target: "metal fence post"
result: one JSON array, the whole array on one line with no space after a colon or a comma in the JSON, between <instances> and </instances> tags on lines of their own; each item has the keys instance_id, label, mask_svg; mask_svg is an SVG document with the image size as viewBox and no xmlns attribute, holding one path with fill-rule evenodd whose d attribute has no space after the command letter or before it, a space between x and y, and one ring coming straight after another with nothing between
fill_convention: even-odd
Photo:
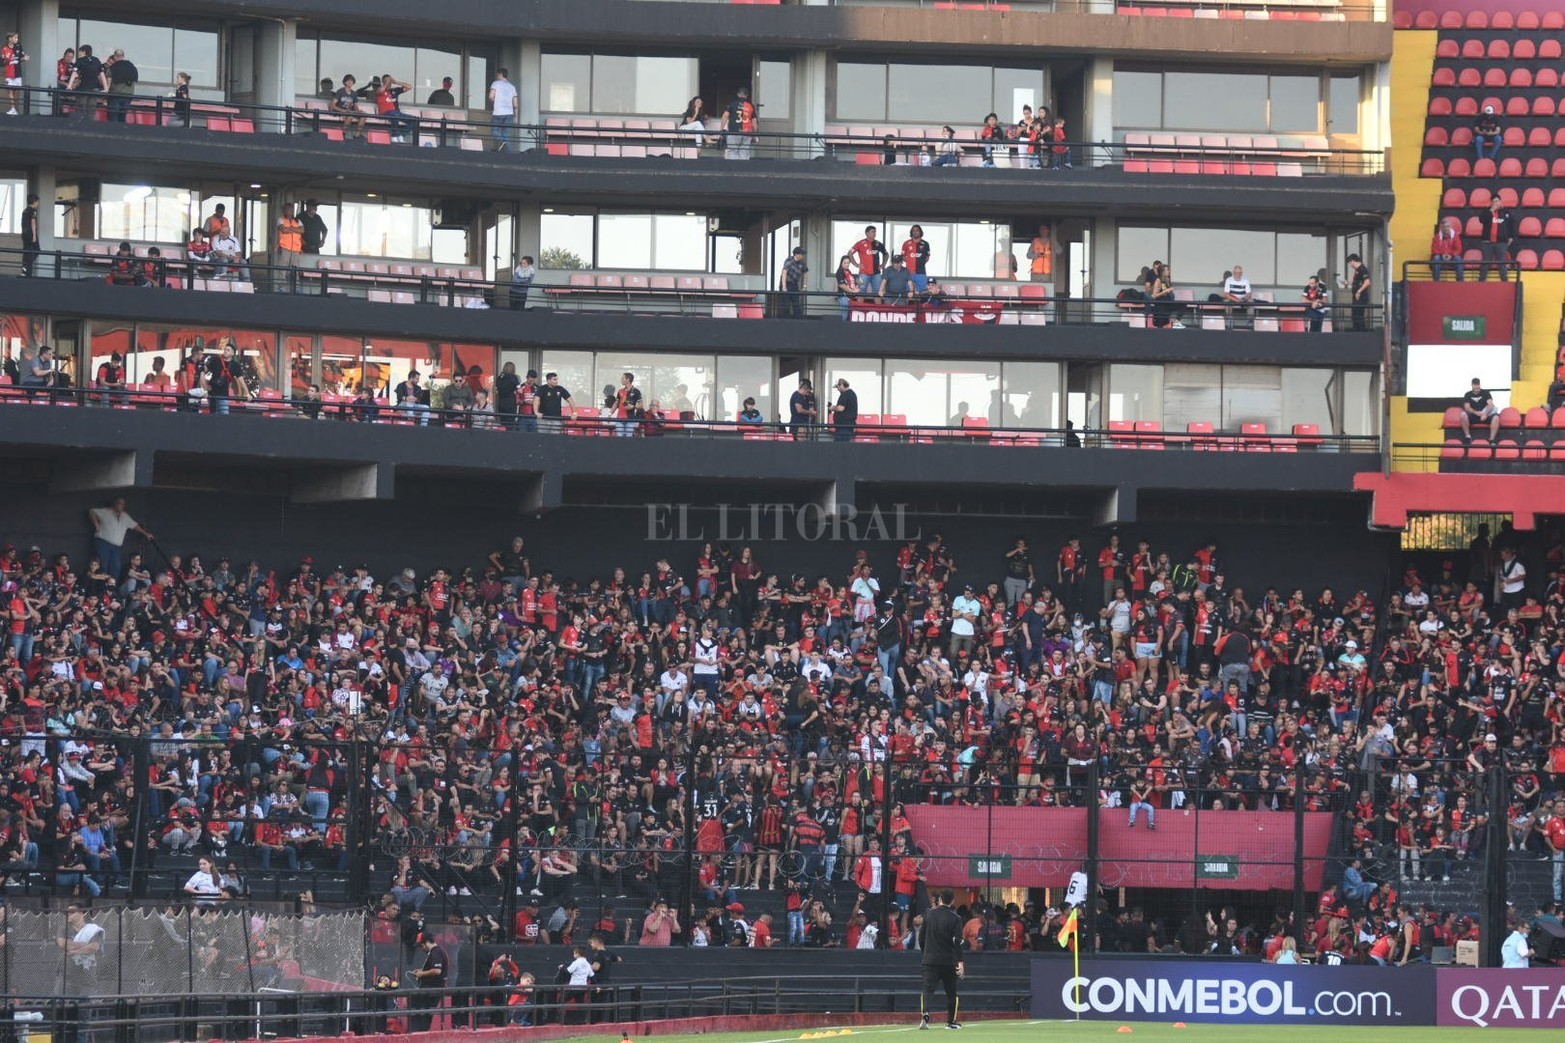
<instances>
[{"instance_id":1,"label":"metal fence post","mask_svg":"<svg viewBox=\"0 0 1565 1043\"><path fill-rule=\"evenodd\" d=\"M1505 853L1509 840L1509 823L1507 819L1507 797L1505 773L1502 763L1496 763L1488 770L1488 833L1484 864L1487 885L1484 889L1485 901L1480 924L1481 936L1482 966L1497 967L1501 964L1500 950L1507 933L1508 880Z\"/></svg>"},{"instance_id":2,"label":"metal fence post","mask_svg":"<svg viewBox=\"0 0 1565 1043\"><path fill-rule=\"evenodd\" d=\"M1294 871L1293 894L1293 929L1291 933L1300 947L1305 944L1305 923L1307 916L1305 897L1306 880L1305 865L1305 815L1304 810L1306 805L1305 764L1302 756L1295 764L1294 795Z\"/></svg>"},{"instance_id":3,"label":"metal fence post","mask_svg":"<svg viewBox=\"0 0 1565 1043\"><path fill-rule=\"evenodd\" d=\"M1086 895L1078 915L1078 927L1077 944L1079 951L1090 953L1096 952L1095 928L1096 924L1101 832L1099 797L1099 760L1095 758L1090 764L1086 775L1087 789L1086 801L1087 811L1087 857L1085 869L1087 880Z\"/></svg>"}]
</instances>

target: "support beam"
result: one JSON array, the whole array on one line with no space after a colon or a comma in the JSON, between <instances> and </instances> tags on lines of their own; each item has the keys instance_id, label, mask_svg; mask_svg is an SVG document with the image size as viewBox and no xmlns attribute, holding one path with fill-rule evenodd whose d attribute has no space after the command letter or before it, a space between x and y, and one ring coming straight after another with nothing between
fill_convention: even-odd
<instances>
[{"instance_id":1,"label":"support beam","mask_svg":"<svg viewBox=\"0 0 1565 1043\"><path fill-rule=\"evenodd\" d=\"M367 463L328 467L314 472L294 475L290 501L297 504L329 503L362 500L389 500L395 497L394 469L389 464Z\"/></svg>"},{"instance_id":2,"label":"support beam","mask_svg":"<svg viewBox=\"0 0 1565 1043\"><path fill-rule=\"evenodd\" d=\"M1133 487L1121 486L1107 492L1095 511L1092 520L1096 527L1107 527L1131 524L1136 521L1137 511L1137 490Z\"/></svg>"},{"instance_id":3,"label":"support beam","mask_svg":"<svg viewBox=\"0 0 1565 1043\"><path fill-rule=\"evenodd\" d=\"M524 490L519 507L520 513L527 514L541 515L557 508L563 506L563 475L557 470L552 470L533 479Z\"/></svg>"},{"instance_id":4,"label":"support beam","mask_svg":"<svg viewBox=\"0 0 1565 1043\"><path fill-rule=\"evenodd\" d=\"M825 484L813 501L827 514L837 514L845 508L854 508L856 497L856 481L852 478L839 478Z\"/></svg>"},{"instance_id":5,"label":"support beam","mask_svg":"<svg viewBox=\"0 0 1565 1043\"><path fill-rule=\"evenodd\" d=\"M62 458L53 464L49 488L51 492L60 493L115 490L133 488L147 488L152 486L152 454L127 451L102 453L87 457Z\"/></svg>"}]
</instances>

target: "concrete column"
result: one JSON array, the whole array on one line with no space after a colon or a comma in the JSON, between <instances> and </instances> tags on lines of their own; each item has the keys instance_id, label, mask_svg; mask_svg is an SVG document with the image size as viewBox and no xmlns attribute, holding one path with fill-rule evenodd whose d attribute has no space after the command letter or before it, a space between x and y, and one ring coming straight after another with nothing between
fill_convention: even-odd
<instances>
[{"instance_id":1,"label":"concrete column","mask_svg":"<svg viewBox=\"0 0 1565 1043\"><path fill-rule=\"evenodd\" d=\"M61 40L58 27L59 7L57 0L23 0L20 6L18 29L24 49L31 59L22 66L23 82L30 87L54 87L56 63L66 46L74 46L75 40ZM44 99L35 95L31 103L33 111L43 111L48 104Z\"/></svg>"},{"instance_id":2,"label":"concrete column","mask_svg":"<svg viewBox=\"0 0 1565 1043\"><path fill-rule=\"evenodd\" d=\"M1113 218L1103 217L1092 221L1090 228L1090 241L1092 245L1087 296L1094 298L1112 298L1116 292L1117 240Z\"/></svg>"},{"instance_id":3,"label":"concrete column","mask_svg":"<svg viewBox=\"0 0 1565 1043\"><path fill-rule=\"evenodd\" d=\"M540 259L543 246L541 239L541 211L538 206L524 203L518 207L513 226L515 256L519 257L525 255ZM501 273L502 279L509 279L508 273ZM536 304L536 297L530 297L530 302ZM540 260L537 267L542 267Z\"/></svg>"},{"instance_id":4,"label":"concrete column","mask_svg":"<svg viewBox=\"0 0 1565 1043\"><path fill-rule=\"evenodd\" d=\"M518 92L517 124L522 127L542 125L542 100L540 96L541 44L534 40L509 39L502 42L500 64L510 70L510 77ZM536 136L522 132L520 149L524 150L537 146Z\"/></svg>"},{"instance_id":5,"label":"concrete column","mask_svg":"<svg viewBox=\"0 0 1565 1043\"><path fill-rule=\"evenodd\" d=\"M823 50L811 50L796 57L793 63L792 109L794 132L801 135L823 135L827 121L826 110L828 55ZM819 156L823 150L817 139L816 145L810 149L809 156Z\"/></svg>"},{"instance_id":6,"label":"concrete column","mask_svg":"<svg viewBox=\"0 0 1565 1043\"><path fill-rule=\"evenodd\" d=\"M52 273L52 262L46 259L49 252L57 248L57 238L55 232L55 201L57 189L56 169L52 166L42 166L31 169L29 179L29 191L38 195L40 199L39 230L40 248L45 256L39 260L41 266ZM29 46L24 36L24 46Z\"/></svg>"},{"instance_id":7,"label":"concrete column","mask_svg":"<svg viewBox=\"0 0 1565 1043\"><path fill-rule=\"evenodd\" d=\"M1095 58L1086 72L1084 97L1085 117L1084 138L1093 143L1113 141L1112 86L1114 64L1112 58ZM1094 151L1093 155L1093 165L1103 165L1111 161L1111 154ZM1086 156L1077 160L1085 165Z\"/></svg>"},{"instance_id":8,"label":"concrete column","mask_svg":"<svg viewBox=\"0 0 1565 1043\"><path fill-rule=\"evenodd\" d=\"M290 107L294 102L298 20L277 20L263 19L255 23L256 41L255 102L261 106ZM280 114L269 115L258 120L259 126L274 132L281 132L285 129Z\"/></svg>"}]
</instances>

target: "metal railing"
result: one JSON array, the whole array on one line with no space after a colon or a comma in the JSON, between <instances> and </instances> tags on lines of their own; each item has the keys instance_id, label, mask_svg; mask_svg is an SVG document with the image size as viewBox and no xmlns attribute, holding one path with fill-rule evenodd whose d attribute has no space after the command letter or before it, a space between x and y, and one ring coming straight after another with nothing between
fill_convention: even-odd
<instances>
[{"instance_id":1,"label":"metal railing","mask_svg":"<svg viewBox=\"0 0 1565 1043\"><path fill-rule=\"evenodd\" d=\"M1383 151L1330 149L1319 136L1279 134L1258 145L1252 136L1222 144L1196 133L1158 135L1159 141L1068 141L1055 148L1006 136L984 141L977 127L955 127L948 139L940 124L875 128L839 126L820 133L759 131L731 135L714 118L699 128L682 129L667 116L596 117L588 113L547 117L542 124L524 124L456 110L429 116L420 106L417 114L333 111L320 101L321 108L180 100L162 95L84 94L37 87L21 88L20 116L61 118L83 124L189 133L308 135L326 148L352 144L504 151L533 158L695 159L704 155L732 160L833 158L857 164L971 168L1004 166L1033 169L1118 167L1144 174L1222 175L1280 177L1315 175L1375 175L1385 172Z\"/></svg>"},{"instance_id":2,"label":"metal railing","mask_svg":"<svg viewBox=\"0 0 1565 1043\"><path fill-rule=\"evenodd\" d=\"M1486 281L1491 271L1496 272L1500 280L1517 279L1524 266L1514 260L1486 260L1470 258L1453 258L1449 260L1432 260L1403 261L1402 266L1402 280L1407 281Z\"/></svg>"},{"instance_id":3,"label":"metal railing","mask_svg":"<svg viewBox=\"0 0 1565 1043\"><path fill-rule=\"evenodd\" d=\"M994 426L976 416L960 426L910 424L903 418L878 413L851 424L833 424L697 419L648 410L638 417L619 417L594 407L576 407L557 417L391 402L388 388L380 388L368 399L343 395L286 399L277 391L251 389L244 395L134 387L29 386L0 382L0 408L35 406L102 408L133 411L227 415L572 436L709 438L751 442L843 442L915 445L942 444L1027 448L1306 453L1378 453L1379 437L1296 430L1286 433L1257 430L1168 430L1152 422L1115 422L1108 428Z\"/></svg>"},{"instance_id":4,"label":"metal railing","mask_svg":"<svg viewBox=\"0 0 1565 1043\"><path fill-rule=\"evenodd\" d=\"M122 287L190 292L251 292L346 298L386 304L542 311L753 320L772 319L834 319L848 322L957 325L967 327L1124 325L1132 328L1266 332L1363 332L1380 328L1384 310L1379 304L1331 304L1312 309L1301 302L1274 300L1264 291L1247 304L1224 302L1215 291L1198 301L1193 295L1151 303L1131 288L1115 298L1057 297L1051 284L1011 281L928 278L925 292L910 285L905 293L771 290L742 286L712 287L714 279L744 278L705 275L547 272L528 284L417 271L437 266L411 261L368 262L308 254L307 266L284 266L242 259L189 258L181 245L144 243L133 246L134 256L69 250L31 251L0 247L0 273L56 280L97 279ZM146 255L156 245L161 256Z\"/></svg>"}]
</instances>

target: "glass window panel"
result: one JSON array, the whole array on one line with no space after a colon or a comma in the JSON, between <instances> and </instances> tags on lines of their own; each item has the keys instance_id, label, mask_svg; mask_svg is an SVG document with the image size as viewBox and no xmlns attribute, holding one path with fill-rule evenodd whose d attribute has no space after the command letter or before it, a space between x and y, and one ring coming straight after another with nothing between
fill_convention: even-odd
<instances>
[{"instance_id":1,"label":"glass window panel","mask_svg":"<svg viewBox=\"0 0 1565 1043\"><path fill-rule=\"evenodd\" d=\"M1101 427L1101 398L1103 391L1104 366L1098 362L1067 365L1067 418L1079 429Z\"/></svg>"},{"instance_id":2,"label":"glass window panel","mask_svg":"<svg viewBox=\"0 0 1565 1043\"><path fill-rule=\"evenodd\" d=\"M1275 433L1281 429L1281 372L1279 367L1259 366L1224 366L1222 378L1223 402L1223 427L1236 431L1245 423L1264 423L1270 432Z\"/></svg>"},{"instance_id":3,"label":"glass window panel","mask_svg":"<svg viewBox=\"0 0 1565 1043\"><path fill-rule=\"evenodd\" d=\"M946 372L930 368L930 363L916 360L888 360L886 364L887 412L905 416L909 424L917 426L946 426L950 417L949 388ZM865 374L858 379L848 374L849 383L859 392L861 410L865 408L862 387ZM838 374L834 372L827 385L833 385Z\"/></svg>"},{"instance_id":4,"label":"glass window panel","mask_svg":"<svg viewBox=\"0 0 1565 1043\"><path fill-rule=\"evenodd\" d=\"M21 216L26 204L28 182L21 178L0 178L0 234L20 235L21 229Z\"/></svg>"},{"instance_id":5,"label":"glass window panel","mask_svg":"<svg viewBox=\"0 0 1565 1043\"><path fill-rule=\"evenodd\" d=\"M292 397L300 397L313 380L315 339L312 335L289 334L285 336L285 355L289 373L287 393ZM357 389L356 385L345 386L337 382L321 384L323 393L354 393Z\"/></svg>"},{"instance_id":6,"label":"glass window panel","mask_svg":"<svg viewBox=\"0 0 1565 1043\"><path fill-rule=\"evenodd\" d=\"M96 56L106 61L114 50L121 49L136 66L141 81L152 83L172 83L173 32L171 28L89 19L83 18L80 23L79 34L76 43L91 45Z\"/></svg>"},{"instance_id":7,"label":"glass window panel","mask_svg":"<svg viewBox=\"0 0 1565 1043\"><path fill-rule=\"evenodd\" d=\"M1158 128L1162 126L1162 73L1116 70L1113 75L1113 123L1116 128Z\"/></svg>"},{"instance_id":8,"label":"glass window panel","mask_svg":"<svg viewBox=\"0 0 1565 1043\"><path fill-rule=\"evenodd\" d=\"M546 54L541 56L540 91L540 105L543 111L568 113L590 111L592 60L588 55Z\"/></svg>"},{"instance_id":9,"label":"glass window panel","mask_svg":"<svg viewBox=\"0 0 1565 1043\"><path fill-rule=\"evenodd\" d=\"M107 363L114 354L120 355L125 367L124 380L133 385L138 382L138 375L130 369L137 359L137 353L133 349L133 328L131 324L123 324L112 321L99 321L91 324L92 336L89 366L86 376L88 382L95 384L98 377L99 367Z\"/></svg>"},{"instance_id":10,"label":"glass window panel","mask_svg":"<svg viewBox=\"0 0 1565 1043\"><path fill-rule=\"evenodd\" d=\"M960 424L960 417L968 416L987 418L993 424L1002 410L1003 400L1000 379L1000 365L996 363L963 362L963 369L950 371L948 378L948 422Z\"/></svg>"},{"instance_id":11,"label":"glass window panel","mask_svg":"<svg viewBox=\"0 0 1565 1043\"><path fill-rule=\"evenodd\" d=\"M1354 135L1359 133L1359 110L1361 98L1360 76L1355 75L1332 75L1330 82L1329 107L1330 133L1342 135Z\"/></svg>"},{"instance_id":12,"label":"glass window panel","mask_svg":"<svg viewBox=\"0 0 1565 1043\"><path fill-rule=\"evenodd\" d=\"M327 237L321 248L321 256L336 256L339 252L339 239L341 215L339 207L334 203L321 201L317 209L317 213L327 226Z\"/></svg>"},{"instance_id":13,"label":"glass window panel","mask_svg":"<svg viewBox=\"0 0 1565 1043\"><path fill-rule=\"evenodd\" d=\"M0 316L0 357L17 362L19 370L24 370L27 362L34 357L39 347L51 341L48 335L48 319L40 316L34 317L23 314L10 313Z\"/></svg>"},{"instance_id":14,"label":"glass window panel","mask_svg":"<svg viewBox=\"0 0 1565 1043\"><path fill-rule=\"evenodd\" d=\"M1143 420L1162 421L1163 394L1161 366L1113 364L1109 368L1108 420Z\"/></svg>"},{"instance_id":15,"label":"glass window panel","mask_svg":"<svg viewBox=\"0 0 1565 1043\"><path fill-rule=\"evenodd\" d=\"M1316 274L1327 264L1327 241L1324 234L1293 233L1277 233L1277 277L1280 283L1292 285L1296 283L1302 288L1311 274Z\"/></svg>"},{"instance_id":16,"label":"glass window panel","mask_svg":"<svg viewBox=\"0 0 1565 1043\"><path fill-rule=\"evenodd\" d=\"M540 222L540 255L538 268L550 270L590 269L594 266L594 216L589 214L543 213Z\"/></svg>"},{"instance_id":17,"label":"glass window panel","mask_svg":"<svg viewBox=\"0 0 1565 1043\"><path fill-rule=\"evenodd\" d=\"M650 404L652 397L649 382L651 378L650 367L651 358L644 354L624 352L600 352L595 355L594 377L592 383L581 392L572 389L577 405L591 405L606 409L606 401L612 399L621 384L623 374L628 372L634 376L636 384L642 391L644 404Z\"/></svg>"},{"instance_id":18,"label":"glass window panel","mask_svg":"<svg viewBox=\"0 0 1565 1043\"><path fill-rule=\"evenodd\" d=\"M1350 370L1343 373L1343 434L1353 436L1371 436L1378 433L1381 414L1378 390L1378 372L1369 370Z\"/></svg>"},{"instance_id":19,"label":"glass window panel","mask_svg":"<svg viewBox=\"0 0 1565 1043\"><path fill-rule=\"evenodd\" d=\"M432 236L431 213L427 208L372 202L344 201L339 232L342 255L429 261L432 257ZM464 252L453 259L458 263L466 261Z\"/></svg>"},{"instance_id":20,"label":"glass window panel","mask_svg":"<svg viewBox=\"0 0 1565 1043\"><path fill-rule=\"evenodd\" d=\"M98 237L103 239L182 244L187 243L190 227L191 193L182 189L142 186L103 184L98 209Z\"/></svg>"},{"instance_id":21,"label":"glass window panel","mask_svg":"<svg viewBox=\"0 0 1565 1043\"><path fill-rule=\"evenodd\" d=\"M330 388L358 388L361 382L367 382L379 399L387 397L389 388L407 376L407 366L395 374L379 365L371 372L367 372L363 364L364 341L360 338L329 335L320 337L320 367L323 392ZM294 378L296 391L300 374L296 374Z\"/></svg>"},{"instance_id":22,"label":"glass window panel","mask_svg":"<svg viewBox=\"0 0 1565 1043\"><path fill-rule=\"evenodd\" d=\"M174 31L173 71L189 73L194 87L219 87L218 68L219 37L217 33L190 29L179 28ZM138 71L146 81L152 78L138 61ZM173 83L172 75L167 82Z\"/></svg>"},{"instance_id":23,"label":"glass window panel","mask_svg":"<svg viewBox=\"0 0 1565 1043\"><path fill-rule=\"evenodd\" d=\"M1003 368L1003 405L999 417L991 416L989 421L1000 426L1034 428L1055 428L1059 426L1061 403L1061 372L1058 363L1036 362L1006 362Z\"/></svg>"},{"instance_id":24,"label":"glass window panel","mask_svg":"<svg viewBox=\"0 0 1565 1043\"><path fill-rule=\"evenodd\" d=\"M1120 225L1118 229L1117 248L1116 281L1120 283L1138 284L1142 269L1151 265L1153 261L1160 260L1173 264L1169 257L1169 230L1165 228Z\"/></svg>"},{"instance_id":25,"label":"glass window panel","mask_svg":"<svg viewBox=\"0 0 1565 1043\"><path fill-rule=\"evenodd\" d=\"M467 93L465 98L458 98L459 106L470 109L481 109L486 106L488 86L495 78L491 71L498 68L492 56L469 54L467 61Z\"/></svg>"},{"instance_id":26,"label":"glass window panel","mask_svg":"<svg viewBox=\"0 0 1565 1043\"><path fill-rule=\"evenodd\" d=\"M350 73L354 75L360 87L366 87L372 78L389 72L399 80L414 75L414 48L374 43L328 39L321 39L320 77L332 76L339 84L343 77Z\"/></svg>"},{"instance_id":27,"label":"glass window panel","mask_svg":"<svg viewBox=\"0 0 1565 1043\"><path fill-rule=\"evenodd\" d=\"M295 74L295 94L304 97L315 97L319 88L318 52L319 44L316 38L301 32L296 41Z\"/></svg>"},{"instance_id":28,"label":"glass window panel","mask_svg":"<svg viewBox=\"0 0 1565 1043\"><path fill-rule=\"evenodd\" d=\"M954 256L953 269L945 274L952 278L1011 278L1009 227L1002 224L954 224ZM1003 259L998 264L997 257Z\"/></svg>"},{"instance_id":29,"label":"glass window panel","mask_svg":"<svg viewBox=\"0 0 1565 1043\"><path fill-rule=\"evenodd\" d=\"M599 246L597 268L646 269L653 267L652 233L653 221L651 214L600 214L598 218L598 242Z\"/></svg>"},{"instance_id":30,"label":"glass window panel","mask_svg":"<svg viewBox=\"0 0 1565 1043\"><path fill-rule=\"evenodd\" d=\"M823 421L829 419L829 410L835 403L838 395L835 386L837 379L845 379L856 393L860 414L882 412L881 367L879 361L855 359L826 359L824 382L816 386ZM902 412L898 408L892 412Z\"/></svg>"},{"instance_id":31,"label":"glass window panel","mask_svg":"<svg viewBox=\"0 0 1565 1043\"><path fill-rule=\"evenodd\" d=\"M172 377L168 384L178 390L186 390L181 361L193 355L198 358L217 352L220 339L225 336L233 337L241 372L255 389L269 389L278 387L276 336L275 332L216 327L157 327L144 325L137 328L136 356L129 373L141 384L155 379L157 359L162 358L162 372Z\"/></svg>"},{"instance_id":32,"label":"glass window panel","mask_svg":"<svg viewBox=\"0 0 1565 1043\"><path fill-rule=\"evenodd\" d=\"M990 67L891 63L889 67L888 120L922 124L934 122L972 121L973 113L986 111L993 102L992 71Z\"/></svg>"},{"instance_id":33,"label":"glass window panel","mask_svg":"<svg viewBox=\"0 0 1565 1043\"><path fill-rule=\"evenodd\" d=\"M1042 70L997 68L993 72L993 101L985 111L996 111L1004 121L1006 112L1011 114L1010 118L1017 118L1023 105L1031 105L1036 111L1045 101L1044 76Z\"/></svg>"},{"instance_id":34,"label":"glass window panel","mask_svg":"<svg viewBox=\"0 0 1565 1043\"><path fill-rule=\"evenodd\" d=\"M654 253L652 267L662 270L684 270L705 271L707 266L707 218L703 215L678 215L660 214L653 217L653 231Z\"/></svg>"},{"instance_id":35,"label":"glass window panel","mask_svg":"<svg viewBox=\"0 0 1565 1043\"><path fill-rule=\"evenodd\" d=\"M469 258L469 252L467 246L468 232L462 229L442 229L430 228L430 259L438 264L459 265L467 265Z\"/></svg>"},{"instance_id":36,"label":"glass window panel","mask_svg":"<svg viewBox=\"0 0 1565 1043\"><path fill-rule=\"evenodd\" d=\"M1164 74L1167 107L1180 115L1167 121L1168 124L1194 130L1264 131L1267 126L1267 77L1262 74L1170 72Z\"/></svg>"},{"instance_id":37,"label":"glass window panel","mask_svg":"<svg viewBox=\"0 0 1565 1043\"><path fill-rule=\"evenodd\" d=\"M842 121L855 121L859 120L878 121L886 118L886 66L878 63L873 64L838 62L836 69L835 119Z\"/></svg>"},{"instance_id":38,"label":"glass window panel","mask_svg":"<svg viewBox=\"0 0 1565 1043\"><path fill-rule=\"evenodd\" d=\"M591 352L551 351L544 354L540 371L541 378L546 380L549 372L558 373L559 384L571 394L570 405L580 407L596 407L601 403L592 384L594 358Z\"/></svg>"},{"instance_id":39,"label":"glass window panel","mask_svg":"<svg viewBox=\"0 0 1565 1043\"><path fill-rule=\"evenodd\" d=\"M1192 420L1219 423L1221 410L1221 389L1222 367L1218 365L1196 364L1169 364L1164 367L1163 418L1164 427L1170 431L1184 431Z\"/></svg>"},{"instance_id":40,"label":"glass window panel","mask_svg":"<svg viewBox=\"0 0 1565 1043\"><path fill-rule=\"evenodd\" d=\"M435 355L440 358L447 381L456 372L466 373L475 387L490 387L496 368L497 349L494 345L472 344L439 343L434 346Z\"/></svg>"},{"instance_id":41,"label":"glass window panel","mask_svg":"<svg viewBox=\"0 0 1565 1043\"><path fill-rule=\"evenodd\" d=\"M1328 369L1288 367L1281 370L1281 426L1283 431L1290 431L1294 425L1306 423L1317 424L1323 434L1335 431L1328 395L1334 371Z\"/></svg>"},{"instance_id":42,"label":"glass window panel","mask_svg":"<svg viewBox=\"0 0 1565 1043\"><path fill-rule=\"evenodd\" d=\"M791 64L785 61L760 61L758 65L758 77L756 98L762 106L762 116L767 119L784 120L791 118Z\"/></svg>"},{"instance_id":43,"label":"glass window panel","mask_svg":"<svg viewBox=\"0 0 1565 1043\"><path fill-rule=\"evenodd\" d=\"M838 260L849 252L851 247L864 237L865 226L873 225L882 231L881 240L886 241L885 229L889 227L875 218L869 219L854 219L833 221L831 227L832 253L830 263L830 272L835 272Z\"/></svg>"},{"instance_id":44,"label":"glass window panel","mask_svg":"<svg viewBox=\"0 0 1565 1043\"><path fill-rule=\"evenodd\" d=\"M391 388L405 379L411 371L418 370L427 388L437 382L449 382L450 366L442 367L430 343L379 338L361 343L345 338L340 338L344 343L335 347L348 349L340 354L339 383L356 386L364 382L377 389L376 398L387 398ZM326 374L327 338L322 337L323 378Z\"/></svg>"},{"instance_id":45,"label":"glass window panel","mask_svg":"<svg viewBox=\"0 0 1565 1043\"><path fill-rule=\"evenodd\" d=\"M593 55L592 60L592 77L591 112L607 114L635 112L635 98L637 86L637 58L630 56L606 55Z\"/></svg>"},{"instance_id":46,"label":"glass window panel","mask_svg":"<svg viewBox=\"0 0 1565 1043\"><path fill-rule=\"evenodd\" d=\"M706 418L717 420L732 420L737 418L746 397L755 397L757 408L768 422L779 420L779 407L773 396L772 360L764 357L719 356L716 365L716 398L713 412Z\"/></svg>"},{"instance_id":47,"label":"glass window panel","mask_svg":"<svg viewBox=\"0 0 1565 1043\"><path fill-rule=\"evenodd\" d=\"M1271 129L1277 132L1298 132L1317 133L1320 128L1320 80L1318 76L1274 76L1270 77Z\"/></svg>"},{"instance_id":48,"label":"glass window panel","mask_svg":"<svg viewBox=\"0 0 1565 1043\"><path fill-rule=\"evenodd\" d=\"M440 89L443 78L450 76L454 80L453 91L456 101L461 102L461 56L459 50L422 46L415 49L415 70L408 78L414 87L408 103L423 105L432 91Z\"/></svg>"},{"instance_id":49,"label":"glass window panel","mask_svg":"<svg viewBox=\"0 0 1565 1043\"><path fill-rule=\"evenodd\" d=\"M1168 262L1187 287L1221 283L1222 272L1238 264L1244 268L1246 277L1255 285L1268 286L1276 284L1274 233L1267 231L1177 227L1172 230Z\"/></svg>"},{"instance_id":50,"label":"glass window panel","mask_svg":"<svg viewBox=\"0 0 1565 1043\"><path fill-rule=\"evenodd\" d=\"M888 223L883 240L893 253L899 252L903 243L910 239L912 224L919 224L930 249L928 273L938 278L944 278L953 270L951 259L955 241L952 225L944 223L892 221Z\"/></svg>"},{"instance_id":51,"label":"glass window panel","mask_svg":"<svg viewBox=\"0 0 1565 1043\"><path fill-rule=\"evenodd\" d=\"M714 356L656 354L639 356L624 368L634 373L647 403L657 403L668 415L675 416L686 413L702 418L713 416L713 402L715 371Z\"/></svg>"},{"instance_id":52,"label":"glass window panel","mask_svg":"<svg viewBox=\"0 0 1565 1043\"><path fill-rule=\"evenodd\" d=\"M636 114L676 116L682 113L697 89L698 64L695 58L675 57L638 57L632 59L634 70L634 93L629 111ZM766 116L777 115L768 104ZM786 116L786 89L784 92L783 116ZM594 62L602 62L601 56Z\"/></svg>"}]
</instances>

